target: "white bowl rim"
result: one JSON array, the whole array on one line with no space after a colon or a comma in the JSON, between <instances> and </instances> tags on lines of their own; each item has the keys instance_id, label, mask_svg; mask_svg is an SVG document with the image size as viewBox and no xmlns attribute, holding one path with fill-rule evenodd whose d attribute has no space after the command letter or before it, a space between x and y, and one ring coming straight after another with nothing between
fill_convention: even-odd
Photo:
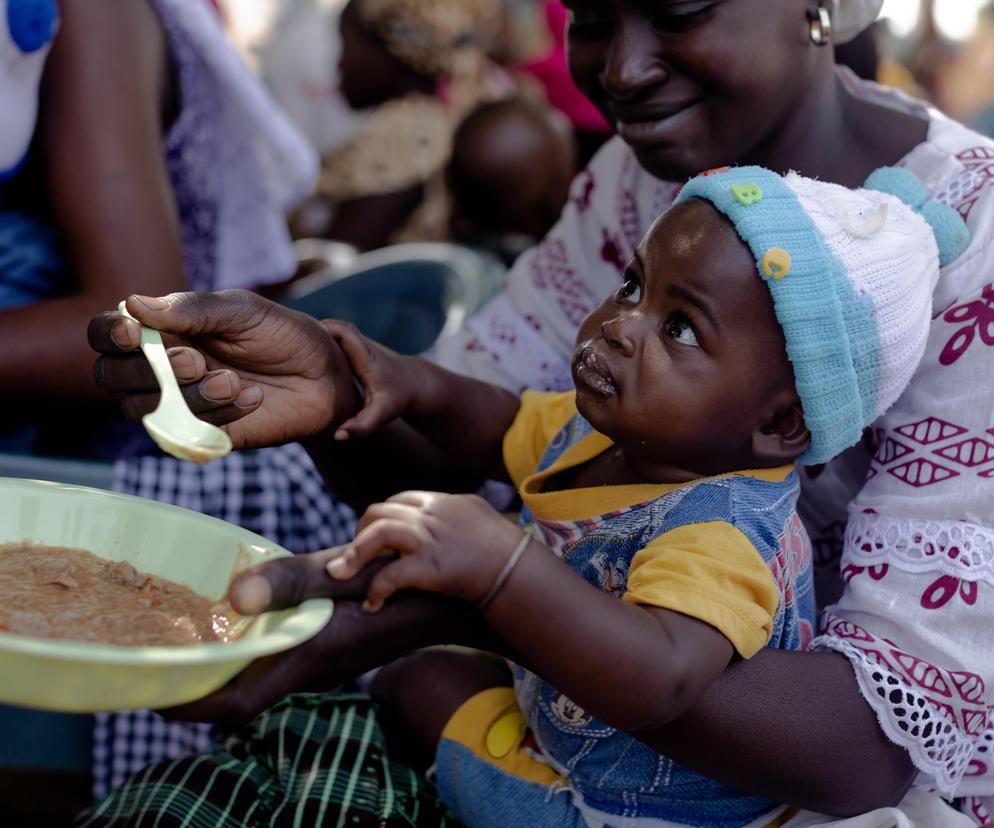
<instances>
[{"instance_id":1,"label":"white bowl rim","mask_svg":"<svg viewBox=\"0 0 994 828\"><path fill-rule=\"evenodd\" d=\"M160 665L181 666L251 660L296 646L316 635L329 622L333 609L333 602L327 598L314 598L303 602L297 607L275 612L285 615L277 628L266 633L263 638L241 639L228 643L216 642L171 646L127 646L62 639L30 637L8 632L0 632L0 650L43 658L83 663L143 666ZM291 552L262 536L220 519L178 506L149 499L88 487L39 480L0 477L0 489L9 487L63 490L69 492L80 492L105 499L121 501L129 505L140 503L143 508L154 508L183 513L184 518L223 525L237 530L247 542L272 550L273 558L293 556Z\"/></svg>"}]
</instances>

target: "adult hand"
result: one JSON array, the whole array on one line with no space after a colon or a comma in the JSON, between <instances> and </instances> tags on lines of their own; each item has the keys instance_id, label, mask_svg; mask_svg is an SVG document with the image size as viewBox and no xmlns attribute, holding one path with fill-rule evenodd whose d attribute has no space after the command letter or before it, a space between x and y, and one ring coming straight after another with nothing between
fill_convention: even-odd
<instances>
[{"instance_id":1,"label":"adult hand","mask_svg":"<svg viewBox=\"0 0 994 828\"><path fill-rule=\"evenodd\" d=\"M237 449L283 444L312 436L352 415L357 403L350 367L340 347L320 322L304 314L286 309L245 290L213 293L176 293L156 298L133 295L127 299L127 310L140 322L161 331L174 369L190 408L203 419L223 426ZM116 312L106 312L90 321L88 336L91 347L101 355L94 366L94 379L102 389L121 395L124 414L135 421L157 406L158 386L147 362L139 351L140 325Z\"/></svg>"},{"instance_id":2,"label":"adult hand","mask_svg":"<svg viewBox=\"0 0 994 828\"><path fill-rule=\"evenodd\" d=\"M356 537L352 543L329 551L332 556L326 568L333 578L350 580L376 559L397 554L400 558L389 563L372 577L363 608L372 613L380 611L386 600L400 590L412 588L440 593L478 603L486 596L521 536L522 531L477 495L457 495L407 490L369 508L357 524Z\"/></svg>"},{"instance_id":3,"label":"adult hand","mask_svg":"<svg viewBox=\"0 0 994 828\"><path fill-rule=\"evenodd\" d=\"M317 557L301 566L294 563L310 556L272 561L241 576L247 581L254 577L265 577L270 582L270 609L284 608L312 596L327 595L337 598L331 621L313 638L295 648L256 661L224 687L203 699L159 712L167 718L236 724L249 720L286 695L303 691L325 691L419 648L440 643L473 643L475 631L483 627L474 608L461 602L425 593L410 592L396 598L384 611L373 616L363 611L357 601L339 597L344 594L365 594L367 584L379 567L372 566L351 582L331 582ZM238 589L233 589L230 594L237 605Z\"/></svg>"}]
</instances>

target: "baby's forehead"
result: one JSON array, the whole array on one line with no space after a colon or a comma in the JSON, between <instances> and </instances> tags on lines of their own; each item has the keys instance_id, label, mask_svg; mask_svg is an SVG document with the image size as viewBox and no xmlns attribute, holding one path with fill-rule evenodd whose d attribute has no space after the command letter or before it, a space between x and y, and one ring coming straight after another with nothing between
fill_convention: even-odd
<instances>
[{"instance_id":1,"label":"baby's forehead","mask_svg":"<svg viewBox=\"0 0 994 828\"><path fill-rule=\"evenodd\" d=\"M709 274L726 277L758 278L754 257L729 220L708 202L698 198L692 198L672 206L654 222L638 246L640 257L647 271L651 271L654 267L667 268L677 266L687 269L706 281Z\"/></svg>"}]
</instances>

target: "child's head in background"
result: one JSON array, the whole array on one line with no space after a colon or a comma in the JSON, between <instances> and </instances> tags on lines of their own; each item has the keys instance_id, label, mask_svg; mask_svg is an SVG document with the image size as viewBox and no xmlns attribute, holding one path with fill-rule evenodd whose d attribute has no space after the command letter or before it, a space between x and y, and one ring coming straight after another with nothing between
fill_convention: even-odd
<instances>
[{"instance_id":1,"label":"child's head in background","mask_svg":"<svg viewBox=\"0 0 994 828\"><path fill-rule=\"evenodd\" d=\"M623 449L629 466L652 482L677 482L699 476L799 462L821 464L859 440L863 430L895 401L910 380L923 353L931 314L931 296L940 268L964 250L970 235L956 212L925 199L926 189L911 172L895 169L880 169L867 180L867 189L855 191L791 174L782 177L756 166L715 171L690 180L672 208L648 230L627 269L622 286L584 321L577 336L572 365L579 412Z\"/></svg>"}]
</instances>

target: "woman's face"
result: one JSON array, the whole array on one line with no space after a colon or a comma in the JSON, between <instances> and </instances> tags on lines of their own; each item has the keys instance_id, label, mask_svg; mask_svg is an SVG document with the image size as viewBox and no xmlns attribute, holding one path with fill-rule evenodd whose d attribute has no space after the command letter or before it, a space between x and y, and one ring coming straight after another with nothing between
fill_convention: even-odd
<instances>
[{"instance_id":1,"label":"woman's face","mask_svg":"<svg viewBox=\"0 0 994 828\"><path fill-rule=\"evenodd\" d=\"M570 69L577 84L634 151L642 166L658 178L682 181L708 168L763 158L763 149L804 105L819 63L818 47L810 42L808 16L818 5L813 0L563 0L570 12L567 41Z\"/></svg>"}]
</instances>

